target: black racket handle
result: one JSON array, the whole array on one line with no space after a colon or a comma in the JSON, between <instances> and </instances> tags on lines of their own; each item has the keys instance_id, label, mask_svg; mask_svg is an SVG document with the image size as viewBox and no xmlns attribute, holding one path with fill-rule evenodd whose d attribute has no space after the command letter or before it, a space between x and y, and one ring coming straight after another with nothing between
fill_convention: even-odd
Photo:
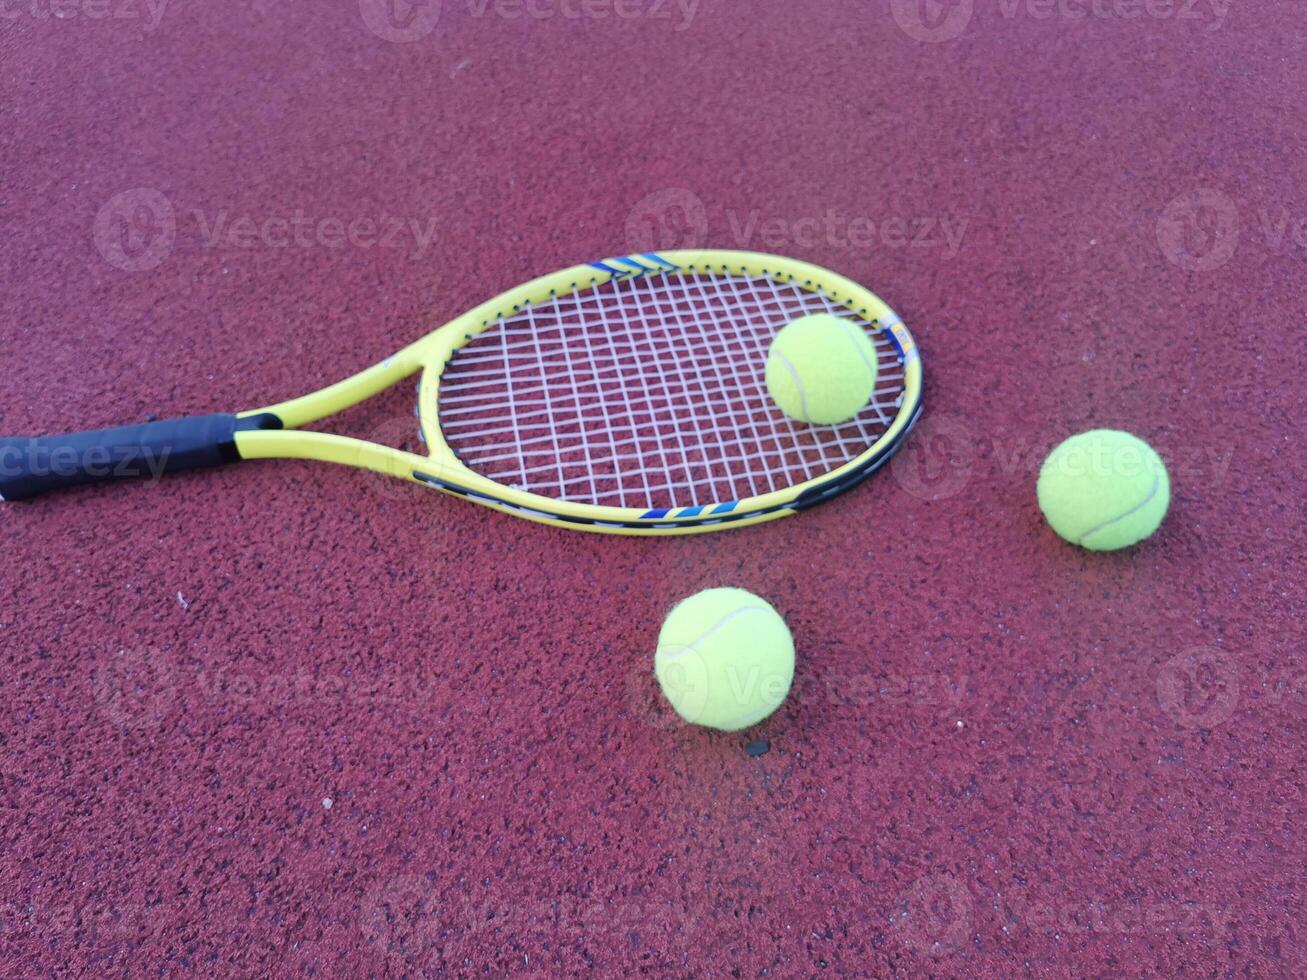
<instances>
[{"instance_id":1,"label":"black racket handle","mask_svg":"<svg viewBox=\"0 0 1307 980\"><path fill-rule=\"evenodd\" d=\"M52 490L117 479L157 479L168 473L227 464L240 459L234 439L239 424L234 414L215 414L160 421L56 436L0 438L0 499L7 501L23 500Z\"/></svg>"}]
</instances>

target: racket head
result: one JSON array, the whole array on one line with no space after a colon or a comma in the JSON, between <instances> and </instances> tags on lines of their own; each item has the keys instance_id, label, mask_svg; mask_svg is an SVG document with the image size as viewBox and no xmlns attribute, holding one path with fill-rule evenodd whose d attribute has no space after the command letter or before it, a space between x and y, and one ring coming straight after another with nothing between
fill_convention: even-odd
<instances>
[{"instance_id":1,"label":"racket head","mask_svg":"<svg viewBox=\"0 0 1307 980\"><path fill-rule=\"evenodd\" d=\"M728 250L691 250L627 255L575 267L528 282L469 311L416 345L422 368L418 413L431 464L414 470L410 478L521 517L574 529L627 534L682 534L721 530L784 517L833 498L869 477L898 448L921 412L922 368L916 343L895 312L866 288L815 265L772 255ZM851 319L870 334L878 352L878 376L871 402L855 419L837 426L810 426L785 417L767 395L763 374L770 340L789 320L812 312L831 312Z\"/></svg>"}]
</instances>

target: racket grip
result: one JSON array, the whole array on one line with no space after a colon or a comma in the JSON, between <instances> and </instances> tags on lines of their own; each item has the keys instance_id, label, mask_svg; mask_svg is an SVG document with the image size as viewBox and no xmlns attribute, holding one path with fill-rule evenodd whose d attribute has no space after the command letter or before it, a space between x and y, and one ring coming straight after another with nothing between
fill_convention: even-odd
<instances>
[{"instance_id":1,"label":"racket grip","mask_svg":"<svg viewBox=\"0 0 1307 980\"><path fill-rule=\"evenodd\" d=\"M0 438L0 499L7 501L23 500L51 490L117 479L157 479L167 473L226 464L240 459L235 442L237 417L226 413L159 421L56 436Z\"/></svg>"}]
</instances>

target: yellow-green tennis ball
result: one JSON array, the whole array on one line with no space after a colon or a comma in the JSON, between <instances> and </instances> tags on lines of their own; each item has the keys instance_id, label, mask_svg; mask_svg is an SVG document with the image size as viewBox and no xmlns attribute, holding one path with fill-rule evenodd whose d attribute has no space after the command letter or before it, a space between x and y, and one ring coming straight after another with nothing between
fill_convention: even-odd
<instances>
[{"instance_id":1,"label":"yellow-green tennis ball","mask_svg":"<svg viewBox=\"0 0 1307 980\"><path fill-rule=\"evenodd\" d=\"M677 713L686 721L720 730L733 731L749 727L771 714L789 693L794 671L794 648L791 635L783 619L770 604L749 592L734 588L715 588L698 593L681 602L669 614L660 633L654 667L661 689Z\"/></svg>"},{"instance_id":2,"label":"yellow-green tennis ball","mask_svg":"<svg viewBox=\"0 0 1307 980\"><path fill-rule=\"evenodd\" d=\"M828 313L819 313L797 319L787 324L777 335L770 346L765 375L768 391L779 408L787 415L799 421L824 425L844 422L856 416L870 400L877 376L877 355L872 341L857 323Z\"/></svg>"},{"instance_id":3,"label":"yellow-green tennis ball","mask_svg":"<svg viewBox=\"0 0 1307 980\"><path fill-rule=\"evenodd\" d=\"M1093 430L1068 438L1053 450L1042 466L1036 487L1040 508L1055 532L1068 541L1091 550L1102 551L1127 547L1151 535L1159 526L1169 507L1170 481L1163 462L1149 445L1132 435L1116 430Z\"/></svg>"}]
</instances>

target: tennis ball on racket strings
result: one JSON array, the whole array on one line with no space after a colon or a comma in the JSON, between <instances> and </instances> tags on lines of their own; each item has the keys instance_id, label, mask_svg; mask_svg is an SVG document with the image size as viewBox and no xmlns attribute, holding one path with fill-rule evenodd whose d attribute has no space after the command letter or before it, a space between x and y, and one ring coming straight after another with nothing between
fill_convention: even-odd
<instances>
[{"instance_id":1,"label":"tennis ball on racket strings","mask_svg":"<svg viewBox=\"0 0 1307 980\"><path fill-rule=\"evenodd\" d=\"M716 587L689 597L674 608L663 623L654 660L654 671L663 693L679 716L688 722L725 731L734 731L749 727L771 714L786 699L794 673L794 648L791 634L782 617L764 600L742 589Z\"/></svg>"},{"instance_id":2,"label":"tennis ball on racket strings","mask_svg":"<svg viewBox=\"0 0 1307 980\"><path fill-rule=\"evenodd\" d=\"M1037 481L1037 494L1040 508L1053 530L1065 540L1097 552L1125 548L1153 534L1167 512L1170 499L1170 482L1166 468L1154 450L1143 441L1126 432L1099 429L1072 436L1056 447L1044 462Z\"/></svg>"},{"instance_id":3,"label":"tennis ball on racket strings","mask_svg":"<svg viewBox=\"0 0 1307 980\"><path fill-rule=\"evenodd\" d=\"M871 398L877 375L877 355L872 341L858 324L829 313L819 313L792 320L776 335L769 349L765 377L768 391L779 408L787 415L799 421L824 425L840 423L855 417Z\"/></svg>"}]
</instances>

